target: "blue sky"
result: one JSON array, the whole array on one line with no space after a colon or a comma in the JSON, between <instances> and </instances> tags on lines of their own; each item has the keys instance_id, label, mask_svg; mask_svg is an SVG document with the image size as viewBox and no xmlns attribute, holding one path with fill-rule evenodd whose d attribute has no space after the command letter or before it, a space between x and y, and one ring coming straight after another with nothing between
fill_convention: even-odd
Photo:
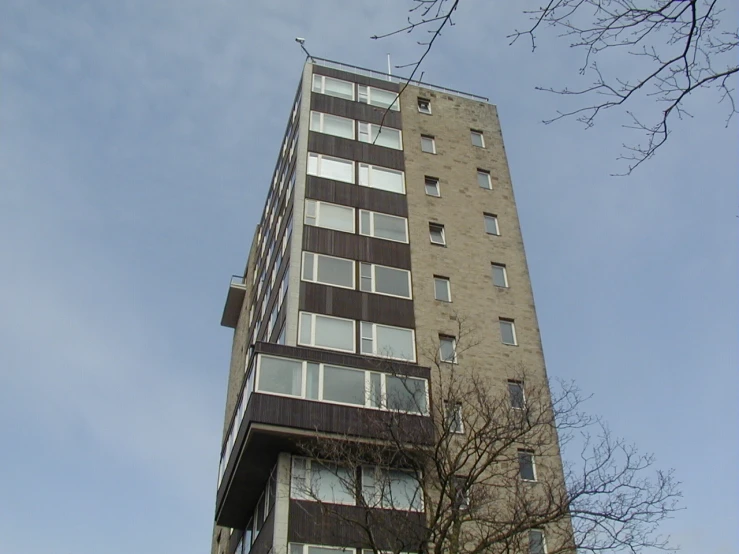
<instances>
[{"instance_id":1,"label":"blue sky","mask_svg":"<svg viewBox=\"0 0 739 554\"><path fill-rule=\"evenodd\" d=\"M292 38L303 35L313 55L384 70L388 51L396 64L413 60L415 37L401 36L379 43L366 38L404 22L406 3L387 0L252 3L221 0L79 0L71 4L47 0L4 0L0 8L0 284L0 554L156 552L202 553L209 549L231 332L218 326L230 274L241 272L265 195L304 58ZM738 508L737 377L737 125L724 129L725 110L713 95L689 100L694 118L676 123L674 136L655 158L628 178L612 178L621 143L631 139L614 115L587 132L573 121L547 126L539 122L565 106L563 99L535 91L534 86L579 83L575 54L559 41L532 54L524 44L508 47L505 34L524 23L518 4L467 1L424 67L426 81L488 96L498 105L518 203L550 376L576 380L593 397L588 408L606 418L615 433L656 454L659 467L674 467L683 485L685 510L664 527L687 553L736 553ZM610 62L627 73L632 68L629 58L613 57ZM737 6L729 6L726 22L737 21Z\"/></svg>"}]
</instances>

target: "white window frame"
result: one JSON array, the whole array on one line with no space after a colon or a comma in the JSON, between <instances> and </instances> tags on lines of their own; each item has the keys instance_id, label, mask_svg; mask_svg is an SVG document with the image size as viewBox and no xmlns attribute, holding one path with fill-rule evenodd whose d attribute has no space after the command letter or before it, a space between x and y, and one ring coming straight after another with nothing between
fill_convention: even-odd
<instances>
[{"instance_id":1,"label":"white window frame","mask_svg":"<svg viewBox=\"0 0 739 554\"><path fill-rule=\"evenodd\" d=\"M414 329L381 324L363 321L360 324L360 347L359 351L361 354L379 357L387 359L396 359L416 363L416 352L415 333ZM377 327L407 331L409 331L411 335L412 351L412 359L401 357L386 355L382 353L378 353L377 334ZM372 352L365 352L362 347L364 340L372 340ZM370 326L371 332L371 337L365 337L364 330L369 327L364 326Z\"/></svg>"},{"instance_id":2,"label":"white window frame","mask_svg":"<svg viewBox=\"0 0 739 554\"><path fill-rule=\"evenodd\" d=\"M335 230L342 232L348 232L355 233L356 229L356 220L355 209L351 207L312 199L305 199L304 214L304 224L312 226ZM352 230L340 229L334 226L323 224L321 216L321 212L322 206L327 206L333 208L338 208L352 214L351 220L352 222ZM315 216L309 215L309 206L315 206ZM307 221L310 218L315 219L316 223L312 224Z\"/></svg>"},{"instance_id":3,"label":"white window frame","mask_svg":"<svg viewBox=\"0 0 739 554\"><path fill-rule=\"evenodd\" d=\"M464 420L461 402L449 401L444 400L444 415L446 426L449 430L449 432L458 435L464 435Z\"/></svg>"},{"instance_id":4,"label":"white window frame","mask_svg":"<svg viewBox=\"0 0 739 554\"><path fill-rule=\"evenodd\" d=\"M536 456L534 451L526 449L517 449L517 461L519 465L519 477L522 481L529 482L537 482L538 480L536 464ZM521 475L522 471L521 460L521 454L525 454L524 453L530 456L533 476L533 479L529 479L525 478Z\"/></svg>"},{"instance_id":5,"label":"white window frame","mask_svg":"<svg viewBox=\"0 0 739 554\"><path fill-rule=\"evenodd\" d=\"M307 167L307 174L312 176L345 182L352 184L356 183L356 173L354 161L342 158L309 152L308 154ZM351 180L337 180L332 177L323 175L321 173L324 160L336 161L342 163L351 165ZM315 172L311 172L311 167L312 163L311 160L315 160Z\"/></svg>"},{"instance_id":6,"label":"white window frame","mask_svg":"<svg viewBox=\"0 0 739 554\"><path fill-rule=\"evenodd\" d=\"M298 490L295 466L296 460L303 460L305 464L305 480L311 485L313 480L312 470L312 466L314 462L324 466L329 465L334 465L351 473L355 470L350 467L342 466L334 462L300 456L292 456L291 461L290 484L290 498L293 499L339 505L356 505L356 490L352 491L343 491L352 494L352 502L331 502L324 500L317 500L314 496L310 496L312 491L304 491Z\"/></svg>"},{"instance_id":7,"label":"white window frame","mask_svg":"<svg viewBox=\"0 0 739 554\"><path fill-rule=\"evenodd\" d=\"M363 163L359 163L357 185L378 190L382 190L398 194L406 194L405 179L405 175L403 171L385 167ZM375 171L395 174L400 176L401 191L391 190L377 185L372 181L376 181Z\"/></svg>"},{"instance_id":8,"label":"white window frame","mask_svg":"<svg viewBox=\"0 0 739 554\"><path fill-rule=\"evenodd\" d=\"M422 479L420 472L399 468L371 465L361 465L360 493L365 501L369 506L381 509L388 509L400 511L415 512L421 513L425 511L425 504L423 496ZM385 504L389 499L383 497L383 490L378 491L376 484L385 482L389 484L389 479L382 474L386 475L391 471L395 471L409 474L414 477L418 484L417 495L420 506L416 509L412 505L407 507L397 507L394 505ZM365 475L370 472L374 473L375 487L371 498L365 498ZM380 477L378 480L378 473Z\"/></svg>"},{"instance_id":9,"label":"white window frame","mask_svg":"<svg viewBox=\"0 0 739 554\"><path fill-rule=\"evenodd\" d=\"M498 219L497 215L489 213L484 213L484 225L485 233L492 236L500 236L500 231ZM487 222L490 221L494 222L495 226L495 232L493 233L489 232Z\"/></svg>"},{"instance_id":10,"label":"white window frame","mask_svg":"<svg viewBox=\"0 0 739 554\"><path fill-rule=\"evenodd\" d=\"M428 416L430 412L429 401L429 380L419 377L385 373L328 363L313 362L260 353L256 363L256 368L255 392L262 394L291 398L297 398L309 401L367 409L395 412L411 415ZM299 395L287 394L259 389L263 359L277 359L301 363L301 389ZM364 405L348 402L342 402L324 398L325 370L326 366L364 373ZM388 407L388 401L387 380L390 377L420 381L424 382L425 406L425 411L394 410ZM317 398L308 398L308 364L318 364L318 385ZM373 391L371 385L373 376L380 376L380 397L378 402L372 396ZM244 403L244 411L247 404Z\"/></svg>"},{"instance_id":11,"label":"white window frame","mask_svg":"<svg viewBox=\"0 0 739 554\"><path fill-rule=\"evenodd\" d=\"M490 171L478 168L477 171L477 178L479 187L485 190L492 190L492 182L491 175ZM486 186L483 186L480 182L480 176L484 176L486 180Z\"/></svg>"},{"instance_id":12,"label":"white window frame","mask_svg":"<svg viewBox=\"0 0 739 554\"><path fill-rule=\"evenodd\" d=\"M409 242L409 237L408 222L407 218L399 216L366 210L360 210L359 217L360 224L359 225L359 234L363 236L368 236L382 240L386 240L394 242L398 242L406 244ZM406 239L403 241L385 237L380 237L375 235L375 215L379 215L384 217L400 219L404 221ZM362 232L361 222L363 213L368 213L369 215L370 226L369 233Z\"/></svg>"},{"instance_id":13,"label":"white window frame","mask_svg":"<svg viewBox=\"0 0 739 554\"><path fill-rule=\"evenodd\" d=\"M384 125L379 125L361 121L357 121L358 130L357 135L357 140L361 142L398 150L403 150L402 130ZM396 132L398 139L398 146L390 146L383 144L379 144L375 139L373 134L377 133L381 135L383 131Z\"/></svg>"},{"instance_id":14,"label":"white window frame","mask_svg":"<svg viewBox=\"0 0 739 554\"><path fill-rule=\"evenodd\" d=\"M312 547L330 550L335 550L339 554L356 554L356 548L343 547L331 546L315 544L309 544L293 542L289 542L288 547L287 554L294 554L293 547L302 547L302 554L310 554L310 548Z\"/></svg>"},{"instance_id":15,"label":"white window frame","mask_svg":"<svg viewBox=\"0 0 739 554\"><path fill-rule=\"evenodd\" d=\"M437 178L428 176L424 176L424 191L427 196L436 197L441 197L440 190L440 180ZM429 183L431 183L436 194L429 193Z\"/></svg>"},{"instance_id":16,"label":"white window frame","mask_svg":"<svg viewBox=\"0 0 739 554\"><path fill-rule=\"evenodd\" d=\"M350 100L353 101L356 99L356 92L354 84L352 82L323 75L313 74L311 91L316 93L325 94L334 97L349 100L349 99L343 96L336 95L331 92L326 92L326 80L329 80L341 82L351 85L352 93L352 97ZM317 80L320 84L316 86Z\"/></svg>"},{"instance_id":17,"label":"white window frame","mask_svg":"<svg viewBox=\"0 0 739 554\"><path fill-rule=\"evenodd\" d=\"M455 336L439 334L439 360L443 363L458 364L456 338ZM442 342L451 342L453 353L452 359L445 359L443 355L441 346Z\"/></svg>"},{"instance_id":18,"label":"white window frame","mask_svg":"<svg viewBox=\"0 0 739 554\"><path fill-rule=\"evenodd\" d=\"M354 260L326 255L307 251L303 251L302 255L301 278L302 281L315 283L328 286L353 290L356 288L356 272ZM343 262L349 262L352 268L351 272L352 278L352 282L351 286L347 286L318 280L318 266L320 258L325 258L339 260ZM306 279L304 269L307 256L313 256L313 269L311 279Z\"/></svg>"},{"instance_id":19,"label":"white window frame","mask_svg":"<svg viewBox=\"0 0 739 554\"><path fill-rule=\"evenodd\" d=\"M333 136L355 140L356 136L355 123L353 119L343 117L312 110L310 113L309 126L310 131L316 132ZM351 130L351 136L347 137L343 135L339 135L332 133L326 132L324 122L326 117L341 120L348 123ZM317 128L314 127L314 115L318 117L318 123Z\"/></svg>"},{"instance_id":20,"label":"white window frame","mask_svg":"<svg viewBox=\"0 0 739 554\"><path fill-rule=\"evenodd\" d=\"M411 272L405 269L363 262L359 262L359 278L358 289L362 292L372 293L387 296L406 299L412 299L413 297L412 291ZM377 281L376 274L376 267L404 272L407 277L409 295L405 296L392 294L376 290ZM370 266L370 290L366 290L362 289L362 269L364 267Z\"/></svg>"},{"instance_id":21,"label":"white window frame","mask_svg":"<svg viewBox=\"0 0 739 554\"><path fill-rule=\"evenodd\" d=\"M390 109L392 111L400 111L400 102L399 93L366 85L357 84L356 100L359 102L386 109ZM395 96L395 100L389 106L382 102L374 101L372 97L374 91L381 91Z\"/></svg>"},{"instance_id":22,"label":"white window frame","mask_svg":"<svg viewBox=\"0 0 739 554\"><path fill-rule=\"evenodd\" d=\"M417 100L417 104L418 112L423 114L430 115L432 114L431 103L429 99L418 97ZM425 107L421 105L425 105Z\"/></svg>"},{"instance_id":23,"label":"white window frame","mask_svg":"<svg viewBox=\"0 0 739 554\"><path fill-rule=\"evenodd\" d=\"M352 353L356 353L356 329L355 320L322 314L318 314L310 312L300 311L298 315L299 322L298 337L298 344L302 346L307 346L329 350ZM333 347L329 347L315 344L316 322L319 318L332 319L351 323L353 331L352 334L352 341L353 343L351 349L342 349ZM303 322L303 314L307 315L311 317L311 324L310 343L308 344L301 342Z\"/></svg>"},{"instance_id":24,"label":"white window frame","mask_svg":"<svg viewBox=\"0 0 739 554\"><path fill-rule=\"evenodd\" d=\"M531 554L532 551L530 546L531 544L531 537L532 533L536 533L540 534L543 550L543 554L548 554L548 548L546 540L546 535L543 529L530 529L528 533L528 553Z\"/></svg>"},{"instance_id":25,"label":"white window frame","mask_svg":"<svg viewBox=\"0 0 739 554\"><path fill-rule=\"evenodd\" d=\"M451 303L452 301L451 288L450 279L446 277L434 275L434 296L435 300L447 303ZM443 282L445 285L448 299L444 299L438 298L437 293L437 282Z\"/></svg>"},{"instance_id":26,"label":"white window frame","mask_svg":"<svg viewBox=\"0 0 739 554\"><path fill-rule=\"evenodd\" d=\"M501 342L506 345L511 346L516 346L518 345L516 329L515 328L515 322L513 319L503 318L499 318L500 330ZM513 343L503 342L503 335L502 328L504 324L510 324L511 329L513 338Z\"/></svg>"},{"instance_id":27,"label":"white window frame","mask_svg":"<svg viewBox=\"0 0 739 554\"><path fill-rule=\"evenodd\" d=\"M422 133L421 138L421 150L423 153L436 154L435 139L435 137L430 135L423 135ZM424 139L430 140L431 150L428 150L424 149Z\"/></svg>"},{"instance_id":28,"label":"white window frame","mask_svg":"<svg viewBox=\"0 0 739 554\"><path fill-rule=\"evenodd\" d=\"M442 246L446 246L446 242L445 227L443 224L435 223L431 222L433 223L429 223L429 232L430 242L435 245ZM432 228L435 228L436 230L440 230L441 234L441 242L436 241L433 239Z\"/></svg>"},{"instance_id":29,"label":"white window frame","mask_svg":"<svg viewBox=\"0 0 739 554\"><path fill-rule=\"evenodd\" d=\"M494 286L500 288L508 288L509 286L507 274L507 269L505 264L496 263L492 262L491 265L491 273ZM504 284L500 285L495 282L495 272L496 268L502 270L503 282Z\"/></svg>"},{"instance_id":30,"label":"white window frame","mask_svg":"<svg viewBox=\"0 0 739 554\"><path fill-rule=\"evenodd\" d=\"M484 133L481 131L473 129L470 129L472 146L480 148L485 148L486 146L485 144ZM481 145L479 145L475 144L474 137L477 136L480 138Z\"/></svg>"},{"instance_id":31,"label":"white window frame","mask_svg":"<svg viewBox=\"0 0 739 554\"><path fill-rule=\"evenodd\" d=\"M525 393L524 382L516 380L509 379L507 382L508 393L510 402L510 406L512 409L521 410L525 409L526 405L526 397ZM520 388L521 398L521 406L515 406L513 401L514 399L513 395L511 391L511 386L516 386Z\"/></svg>"}]
</instances>

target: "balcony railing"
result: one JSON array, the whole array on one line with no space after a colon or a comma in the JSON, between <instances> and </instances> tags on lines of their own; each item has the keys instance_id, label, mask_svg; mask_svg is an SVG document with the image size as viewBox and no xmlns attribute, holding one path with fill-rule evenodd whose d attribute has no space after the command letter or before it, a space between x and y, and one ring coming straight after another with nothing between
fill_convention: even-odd
<instances>
[{"instance_id":1,"label":"balcony railing","mask_svg":"<svg viewBox=\"0 0 739 554\"><path fill-rule=\"evenodd\" d=\"M231 277L227 297L222 316L221 325L226 327L235 328L237 324L246 293L245 277L235 275Z\"/></svg>"},{"instance_id":2,"label":"balcony railing","mask_svg":"<svg viewBox=\"0 0 739 554\"><path fill-rule=\"evenodd\" d=\"M482 102L489 102L489 98L452 89L415 80L409 80L403 77L390 74L321 58L312 57L312 61L318 65L334 69L368 77L400 84L410 83L411 85L461 97Z\"/></svg>"}]
</instances>

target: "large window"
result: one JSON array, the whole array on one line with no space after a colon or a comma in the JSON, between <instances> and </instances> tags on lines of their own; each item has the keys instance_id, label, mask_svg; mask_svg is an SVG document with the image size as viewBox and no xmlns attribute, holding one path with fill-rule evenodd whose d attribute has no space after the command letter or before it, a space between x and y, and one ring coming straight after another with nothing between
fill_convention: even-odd
<instances>
[{"instance_id":1,"label":"large window","mask_svg":"<svg viewBox=\"0 0 739 554\"><path fill-rule=\"evenodd\" d=\"M362 210L360 210L360 234L388 240L406 243L408 242L408 234L407 219L400 217Z\"/></svg>"},{"instance_id":2,"label":"large window","mask_svg":"<svg viewBox=\"0 0 739 554\"><path fill-rule=\"evenodd\" d=\"M320 461L294 456L292 460L291 489L291 497L297 499L318 501L330 503L354 505L356 501L354 491L354 479L352 469L338 466L333 463Z\"/></svg>"},{"instance_id":3,"label":"large window","mask_svg":"<svg viewBox=\"0 0 739 554\"><path fill-rule=\"evenodd\" d=\"M308 225L322 227L351 233L355 233L355 217L353 208L314 200L305 199L305 210L304 223Z\"/></svg>"},{"instance_id":4,"label":"large window","mask_svg":"<svg viewBox=\"0 0 739 554\"><path fill-rule=\"evenodd\" d=\"M301 312L299 322L299 344L307 346L350 352L355 352L354 321L352 320L316 314Z\"/></svg>"},{"instance_id":5,"label":"large window","mask_svg":"<svg viewBox=\"0 0 739 554\"><path fill-rule=\"evenodd\" d=\"M337 79L321 75L313 74L312 91L349 100L354 100L354 83Z\"/></svg>"},{"instance_id":6,"label":"large window","mask_svg":"<svg viewBox=\"0 0 739 554\"><path fill-rule=\"evenodd\" d=\"M360 263L360 291L382 294L406 298L411 298L411 276L409 271L395 268L366 263Z\"/></svg>"},{"instance_id":7,"label":"large window","mask_svg":"<svg viewBox=\"0 0 739 554\"><path fill-rule=\"evenodd\" d=\"M416 414L428 415L428 380L412 377L405 377L370 371L312 362L296 360L260 354L258 366L257 392L289 396L324 402Z\"/></svg>"},{"instance_id":8,"label":"large window","mask_svg":"<svg viewBox=\"0 0 739 554\"><path fill-rule=\"evenodd\" d=\"M399 510L418 511L423 511L423 497L418 476L413 472L404 470L371 466L362 466L362 494L366 506Z\"/></svg>"},{"instance_id":9,"label":"large window","mask_svg":"<svg viewBox=\"0 0 739 554\"><path fill-rule=\"evenodd\" d=\"M312 111L310 115L310 130L327 134L351 139L355 139L354 132L354 120L329 114Z\"/></svg>"},{"instance_id":10,"label":"large window","mask_svg":"<svg viewBox=\"0 0 739 554\"><path fill-rule=\"evenodd\" d=\"M396 129L363 122L358 122L358 140L362 142L374 144L380 146L402 150L402 144L401 131Z\"/></svg>"},{"instance_id":11,"label":"large window","mask_svg":"<svg viewBox=\"0 0 739 554\"><path fill-rule=\"evenodd\" d=\"M387 109L388 108L395 111L399 110L399 104L398 93L364 85L357 85L357 101Z\"/></svg>"},{"instance_id":12,"label":"large window","mask_svg":"<svg viewBox=\"0 0 739 554\"><path fill-rule=\"evenodd\" d=\"M401 171L359 163L359 185L401 194L405 194L405 185L403 172Z\"/></svg>"},{"instance_id":13,"label":"large window","mask_svg":"<svg viewBox=\"0 0 739 554\"><path fill-rule=\"evenodd\" d=\"M312 282L333 286L355 289L354 276L354 261L346 259L333 257L309 252L303 252L303 261L302 280Z\"/></svg>"},{"instance_id":14,"label":"large window","mask_svg":"<svg viewBox=\"0 0 739 554\"><path fill-rule=\"evenodd\" d=\"M322 155L309 152L307 172L311 175L354 184L354 161Z\"/></svg>"},{"instance_id":15,"label":"large window","mask_svg":"<svg viewBox=\"0 0 739 554\"><path fill-rule=\"evenodd\" d=\"M415 348L414 333L412 329L401 328L383 325L367 322L361 322L361 353L363 354L404 360L408 361L415 362Z\"/></svg>"}]
</instances>

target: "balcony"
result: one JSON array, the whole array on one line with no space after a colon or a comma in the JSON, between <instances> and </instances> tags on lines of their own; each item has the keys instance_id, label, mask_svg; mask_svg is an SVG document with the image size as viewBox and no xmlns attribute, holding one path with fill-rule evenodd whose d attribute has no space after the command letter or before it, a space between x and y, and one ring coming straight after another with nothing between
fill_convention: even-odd
<instances>
[{"instance_id":1,"label":"balcony","mask_svg":"<svg viewBox=\"0 0 739 554\"><path fill-rule=\"evenodd\" d=\"M246 286L244 277L240 276L232 276L229 286L227 297L222 316L221 325L225 327L236 328L246 293Z\"/></svg>"},{"instance_id":2,"label":"balcony","mask_svg":"<svg viewBox=\"0 0 739 554\"><path fill-rule=\"evenodd\" d=\"M391 428L411 443L428 444L432 441L433 427L429 411L428 384L430 369L411 364L392 362L392 368L399 373L401 369L407 377L400 377L377 366L385 362L354 355L344 355L311 349L290 347L257 342L241 399L238 405L223 457L216 506L216 524L240 529L247 523L246 517L259 496L280 452L300 452L301 445L329 436L342 436L349 440L381 441L387 439ZM380 390L385 397L375 399L368 393L364 407L359 399L349 397L343 402L335 399L341 370L348 372L345 377L365 375L366 390ZM407 386L405 396L400 399L392 399L388 391L398 391L398 380L424 385L413 388ZM310 380L322 385L321 390L311 391ZM280 380L275 368L293 378ZM313 379L309 373L317 369L317 378ZM416 398L412 408L407 398ZM276 392L282 382L285 387Z\"/></svg>"}]
</instances>

